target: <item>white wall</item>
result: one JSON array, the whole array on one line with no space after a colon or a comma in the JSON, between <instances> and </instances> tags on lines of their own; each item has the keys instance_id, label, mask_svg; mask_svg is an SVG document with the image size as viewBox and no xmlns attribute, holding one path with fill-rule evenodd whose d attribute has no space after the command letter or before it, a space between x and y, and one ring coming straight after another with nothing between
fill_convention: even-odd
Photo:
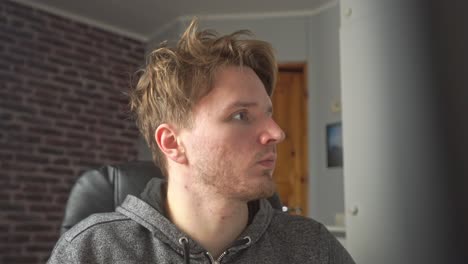
<instances>
[{"instance_id":1,"label":"white wall","mask_svg":"<svg viewBox=\"0 0 468 264\"><path fill-rule=\"evenodd\" d=\"M214 29L221 33L229 33L241 29L248 29L254 32L257 38L270 42L276 51L279 63L296 62L306 62L308 67L307 78L309 93L308 115L309 139L309 215L327 225L334 225L335 214L344 212L343 177L342 169L326 169L325 124L341 120L341 113L331 113L330 106L332 101L340 99L339 46L339 7L337 1L331 1L328 5L321 8L299 14L278 14L271 16L266 15L252 16L225 17L218 16L201 18L200 27ZM153 39L148 45L149 50L162 40L177 38L188 23L188 19L182 19Z\"/></svg>"}]
</instances>

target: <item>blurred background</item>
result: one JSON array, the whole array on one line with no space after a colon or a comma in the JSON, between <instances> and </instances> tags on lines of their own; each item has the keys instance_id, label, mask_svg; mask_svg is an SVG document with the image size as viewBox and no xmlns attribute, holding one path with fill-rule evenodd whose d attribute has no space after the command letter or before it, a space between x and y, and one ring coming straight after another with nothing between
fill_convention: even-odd
<instances>
[{"instance_id":1,"label":"blurred background","mask_svg":"<svg viewBox=\"0 0 468 264\"><path fill-rule=\"evenodd\" d=\"M128 111L126 92L135 82L135 72L144 65L145 55L165 40L175 42L195 14L200 19L201 27L228 33L241 29L251 29L257 38L270 42L276 51L279 65L279 81L274 99L275 117L288 135L280 150L282 154L275 176L281 198L288 213L305 215L324 223L347 249L358 263L463 263L468 235L467 229L468 125L468 56L467 4L462 1L368 0L215 1L105 0L97 1L21 0L2 0L0 4L0 263L45 263L60 234L60 226L70 190L81 173L90 168L136 160L151 160L151 156ZM332 153L327 142L334 143Z\"/></svg>"}]
</instances>

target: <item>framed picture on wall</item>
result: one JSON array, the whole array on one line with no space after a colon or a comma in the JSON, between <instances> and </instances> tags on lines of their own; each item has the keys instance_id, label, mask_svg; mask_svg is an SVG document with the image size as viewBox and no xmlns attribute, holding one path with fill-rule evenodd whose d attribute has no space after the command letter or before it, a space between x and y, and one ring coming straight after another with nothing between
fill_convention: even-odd
<instances>
[{"instance_id":1,"label":"framed picture on wall","mask_svg":"<svg viewBox=\"0 0 468 264\"><path fill-rule=\"evenodd\" d=\"M343 167L343 157L342 134L342 127L341 122L336 122L338 123L334 123L326 125L326 137L327 159L327 168L339 167Z\"/></svg>"}]
</instances>

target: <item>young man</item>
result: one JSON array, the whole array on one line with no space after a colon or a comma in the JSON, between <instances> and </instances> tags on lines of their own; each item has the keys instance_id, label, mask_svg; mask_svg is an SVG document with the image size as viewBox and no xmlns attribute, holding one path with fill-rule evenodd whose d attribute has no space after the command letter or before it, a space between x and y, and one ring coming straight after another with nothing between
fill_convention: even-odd
<instances>
[{"instance_id":1,"label":"young man","mask_svg":"<svg viewBox=\"0 0 468 264\"><path fill-rule=\"evenodd\" d=\"M136 87L131 94L131 107L135 114L137 125L151 148L155 162L166 176L166 180L152 179L139 198L130 195L114 213L94 215L75 226L63 236L54 250L48 263L354 263L348 253L324 226L310 219L290 215L274 210L266 199L274 194L275 186L272 177L276 159L276 145L284 139L284 133L272 118L272 104L270 99L275 85L277 67L271 46L265 42L246 38L247 30L220 37L215 32L197 31L197 22L193 21L174 48L162 47L152 52Z\"/></svg>"}]
</instances>

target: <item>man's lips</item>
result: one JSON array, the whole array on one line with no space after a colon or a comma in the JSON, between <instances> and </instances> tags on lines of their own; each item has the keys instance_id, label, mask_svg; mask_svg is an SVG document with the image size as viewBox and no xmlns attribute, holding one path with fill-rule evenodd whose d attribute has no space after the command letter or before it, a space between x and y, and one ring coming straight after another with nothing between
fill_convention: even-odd
<instances>
[{"instance_id":1,"label":"man's lips","mask_svg":"<svg viewBox=\"0 0 468 264\"><path fill-rule=\"evenodd\" d=\"M275 166L276 160L276 156L274 155L270 155L272 156L265 157L257 163L265 167L270 168L274 168Z\"/></svg>"}]
</instances>

